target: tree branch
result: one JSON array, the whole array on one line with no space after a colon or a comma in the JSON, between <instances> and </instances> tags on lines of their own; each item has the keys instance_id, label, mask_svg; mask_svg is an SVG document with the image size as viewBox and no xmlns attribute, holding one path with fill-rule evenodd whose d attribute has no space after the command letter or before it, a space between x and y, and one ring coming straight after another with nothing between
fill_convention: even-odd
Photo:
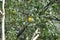
<instances>
[{"instance_id":1,"label":"tree branch","mask_svg":"<svg viewBox=\"0 0 60 40\"><path fill-rule=\"evenodd\" d=\"M5 14L4 16L5 12L4 5L5 4L5 0L2 0L2 15L3 13L2 22L2 40L5 40Z\"/></svg>"},{"instance_id":2,"label":"tree branch","mask_svg":"<svg viewBox=\"0 0 60 40\"><path fill-rule=\"evenodd\" d=\"M37 40L38 36L39 38L39 33L41 32L38 32L39 28L37 28L35 32L34 32L31 40Z\"/></svg>"}]
</instances>

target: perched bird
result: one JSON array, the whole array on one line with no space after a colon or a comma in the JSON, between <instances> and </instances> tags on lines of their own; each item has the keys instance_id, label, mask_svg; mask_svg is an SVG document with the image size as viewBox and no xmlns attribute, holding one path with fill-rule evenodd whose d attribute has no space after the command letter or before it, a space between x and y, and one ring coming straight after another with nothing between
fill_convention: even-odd
<instances>
[{"instance_id":1,"label":"perched bird","mask_svg":"<svg viewBox=\"0 0 60 40\"><path fill-rule=\"evenodd\" d=\"M33 18L32 17L28 17L28 22L32 22L33 20Z\"/></svg>"}]
</instances>

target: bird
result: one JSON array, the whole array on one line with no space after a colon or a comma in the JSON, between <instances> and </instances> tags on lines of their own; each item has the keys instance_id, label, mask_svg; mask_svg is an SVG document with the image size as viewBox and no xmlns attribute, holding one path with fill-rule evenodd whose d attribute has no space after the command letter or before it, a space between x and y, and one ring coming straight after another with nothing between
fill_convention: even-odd
<instances>
[{"instance_id":1,"label":"bird","mask_svg":"<svg viewBox=\"0 0 60 40\"><path fill-rule=\"evenodd\" d=\"M32 22L33 20L33 18L32 17L28 17L28 22Z\"/></svg>"}]
</instances>

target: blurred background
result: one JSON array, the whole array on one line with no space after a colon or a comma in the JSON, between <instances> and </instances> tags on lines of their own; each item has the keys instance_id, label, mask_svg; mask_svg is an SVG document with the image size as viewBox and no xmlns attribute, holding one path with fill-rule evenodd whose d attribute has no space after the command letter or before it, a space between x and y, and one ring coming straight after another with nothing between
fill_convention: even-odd
<instances>
[{"instance_id":1,"label":"blurred background","mask_svg":"<svg viewBox=\"0 0 60 40\"><path fill-rule=\"evenodd\" d=\"M5 7L6 18L5 23L5 31L6 37L5 35L6 39L7 40L33 40L34 38L36 36L39 35L36 40L60 40L60 1L58 0L6 0L5 4L6 2ZM21 35L17 38L17 36L19 33L19 31L20 33L23 28L25 28ZM35 34L36 29L37 30L38 28L38 32ZM27 28L24 27L27 26ZM1 31L0 34L1 36ZM1 1L0 4L1 5ZM0 7L1 10L1 6ZM1 26L1 22L0 24ZM35 35L34 37L34 33Z\"/></svg>"}]
</instances>

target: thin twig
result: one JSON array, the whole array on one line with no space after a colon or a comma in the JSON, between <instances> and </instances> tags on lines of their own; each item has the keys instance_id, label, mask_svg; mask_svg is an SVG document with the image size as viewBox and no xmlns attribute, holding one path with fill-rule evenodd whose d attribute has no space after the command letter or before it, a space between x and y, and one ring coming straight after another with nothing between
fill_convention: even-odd
<instances>
[{"instance_id":1,"label":"thin twig","mask_svg":"<svg viewBox=\"0 0 60 40\"><path fill-rule=\"evenodd\" d=\"M24 32L27 27L26 25L21 31L20 30L17 36L17 38Z\"/></svg>"},{"instance_id":2,"label":"thin twig","mask_svg":"<svg viewBox=\"0 0 60 40\"><path fill-rule=\"evenodd\" d=\"M52 20L60 21L60 19L54 16L43 16L44 18Z\"/></svg>"}]
</instances>

